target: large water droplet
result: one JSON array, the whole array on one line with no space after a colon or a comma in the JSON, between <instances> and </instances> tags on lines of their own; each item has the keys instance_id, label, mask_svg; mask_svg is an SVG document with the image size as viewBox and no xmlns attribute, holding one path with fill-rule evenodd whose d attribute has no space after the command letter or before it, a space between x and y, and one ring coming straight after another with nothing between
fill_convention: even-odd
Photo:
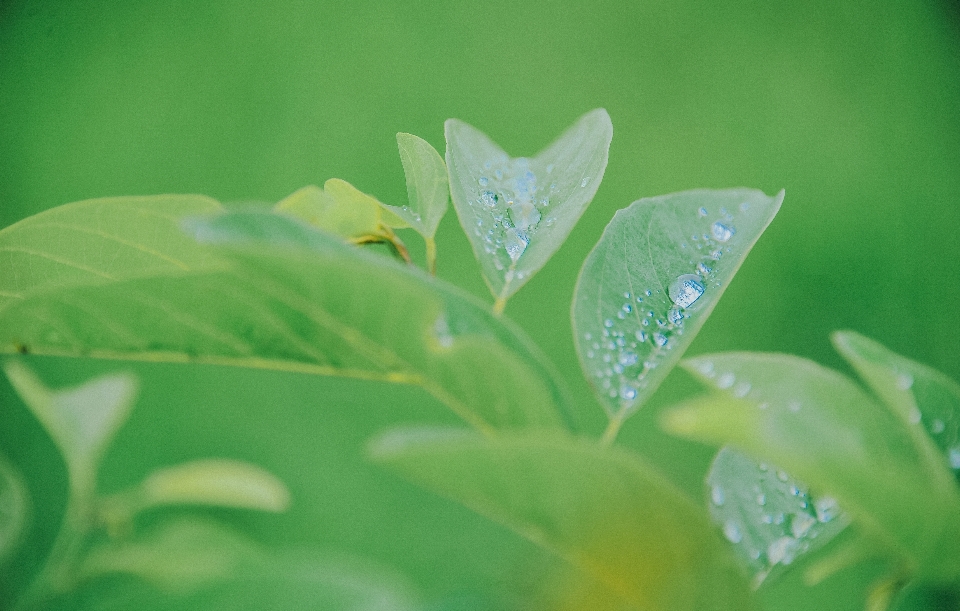
<instances>
[{"instance_id":1,"label":"large water droplet","mask_svg":"<svg viewBox=\"0 0 960 611\"><path fill-rule=\"evenodd\" d=\"M629 384L624 384L620 386L619 397L625 401L633 401L637 396L637 389Z\"/></svg>"},{"instance_id":2,"label":"large water droplet","mask_svg":"<svg viewBox=\"0 0 960 611\"><path fill-rule=\"evenodd\" d=\"M628 367L636 364L639 360L639 356L635 352L629 351L624 351L619 355L618 362L625 367Z\"/></svg>"},{"instance_id":3,"label":"large water droplet","mask_svg":"<svg viewBox=\"0 0 960 611\"><path fill-rule=\"evenodd\" d=\"M743 536L739 526L735 521L729 520L724 524L723 531L725 537L731 542L735 544L740 542Z\"/></svg>"},{"instance_id":4,"label":"large water droplet","mask_svg":"<svg viewBox=\"0 0 960 611\"><path fill-rule=\"evenodd\" d=\"M732 387L736 380L735 375L732 373L728 372L721 375L717 380L716 384L719 389L726 389Z\"/></svg>"},{"instance_id":5,"label":"large water droplet","mask_svg":"<svg viewBox=\"0 0 960 611\"><path fill-rule=\"evenodd\" d=\"M718 486L711 486L711 499L714 505L720 506L724 505L725 501L725 495L722 487Z\"/></svg>"},{"instance_id":6,"label":"large water droplet","mask_svg":"<svg viewBox=\"0 0 960 611\"><path fill-rule=\"evenodd\" d=\"M524 230L536 225L541 220L541 214L531 202L524 202L513 206L510 210L510 217L517 229Z\"/></svg>"},{"instance_id":7,"label":"large water droplet","mask_svg":"<svg viewBox=\"0 0 960 611\"><path fill-rule=\"evenodd\" d=\"M517 261L523 253L529 243L529 239L525 233L514 228L509 228L504 235L504 246L513 263Z\"/></svg>"},{"instance_id":8,"label":"large water droplet","mask_svg":"<svg viewBox=\"0 0 960 611\"><path fill-rule=\"evenodd\" d=\"M496 193L486 190L481 193L480 198L481 203L489 207L496 207L499 198Z\"/></svg>"},{"instance_id":9,"label":"large water droplet","mask_svg":"<svg viewBox=\"0 0 960 611\"><path fill-rule=\"evenodd\" d=\"M686 274L678 277L671 285L668 292L671 299L679 308L688 308L694 304L701 296L705 290L704 286L700 282L699 276L692 274Z\"/></svg>"},{"instance_id":10,"label":"large water droplet","mask_svg":"<svg viewBox=\"0 0 960 611\"><path fill-rule=\"evenodd\" d=\"M717 221L712 225L711 230L712 235L715 240L722 243L727 242L735 233L735 229Z\"/></svg>"}]
</instances>

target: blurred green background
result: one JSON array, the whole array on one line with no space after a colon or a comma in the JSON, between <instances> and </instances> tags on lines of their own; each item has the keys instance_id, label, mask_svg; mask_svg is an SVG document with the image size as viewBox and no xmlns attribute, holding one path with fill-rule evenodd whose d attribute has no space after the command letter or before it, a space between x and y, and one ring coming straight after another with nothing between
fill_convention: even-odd
<instances>
[{"instance_id":1,"label":"blurred green background","mask_svg":"<svg viewBox=\"0 0 960 611\"><path fill-rule=\"evenodd\" d=\"M788 193L782 208L691 349L789 351L842 369L828 342L831 330L850 327L960 379L960 275L960 19L946 0L853 1L819 0L499 2L227 2L6 0L0 4L0 227L59 204L99 196L198 192L226 201L275 201L304 185L339 176L388 203L405 204L406 193L394 133L415 132L443 151L443 120L455 116L481 128L514 155L533 155L589 108L606 107L615 127L609 166L595 201L556 257L509 303L507 311L558 364L582 405L578 418L586 431L600 430L602 415L579 371L570 337L569 304L579 266L615 211L642 197L697 187L747 186ZM143 377L142 399L107 460L101 487L108 491L132 483L156 466L199 456L226 455L258 461L282 476L294 491L294 507L286 517L234 516L268 539L366 555L406 574L435 608L505 608L556 568L554 559L498 526L368 466L363 458L363 440L397 422L457 422L434 401L416 389L209 367L155 366L31 358L48 383L72 383L122 366ZM54 451L4 381L0 381L0 444L33 480L37 514L28 550L1 584L0 605L44 555L62 506L63 474L48 470ZM655 404L624 427L623 442L648 454L682 485L696 492L711 450L664 438L655 430ZM453 213L438 232L440 276L490 300ZM770 608L796 608L816 596L820 608L854 608L866 575L861 570L829 582L800 600L790 595ZM655 403L661 405L695 389L680 372L670 378Z\"/></svg>"}]
</instances>

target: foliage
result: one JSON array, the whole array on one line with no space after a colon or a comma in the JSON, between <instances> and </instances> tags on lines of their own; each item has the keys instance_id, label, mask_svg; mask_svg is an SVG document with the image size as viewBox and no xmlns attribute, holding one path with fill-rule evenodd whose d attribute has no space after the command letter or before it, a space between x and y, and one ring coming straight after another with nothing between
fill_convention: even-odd
<instances>
[{"instance_id":1,"label":"foliage","mask_svg":"<svg viewBox=\"0 0 960 611\"><path fill-rule=\"evenodd\" d=\"M836 334L835 342L875 397L842 375L795 357L741 353L698 357L681 365L717 391L664 413L663 426L678 434L723 445L708 475L707 500L692 497L637 452L614 444L622 423L642 407L681 358L784 199L748 189L696 190L637 201L616 215L581 269L571 308L577 355L610 425L599 440L574 429L568 392L549 360L502 313L507 302L556 252L598 190L613 131L607 112L595 109L534 158L511 158L480 131L452 118L446 125L446 160L417 136L397 134L409 199L406 206L390 206L338 179L301 189L272 207L229 209L199 195L103 199L67 204L0 230L8 271L0 280L0 348L5 352L181 363L208 363L381 381L419 387L447 406L470 428L428 426L391 430L370 441L371 460L490 518L563 559L581 576L573 588L533 596L521 605L658 610L761 608L757 593L802 555L811 560L805 574L812 583L866 558L880 558L890 569L865 601L871 609L913 605L920 596L956 596L960 582L960 491L951 468L960 469L960 390L951 380L853 333ZM130 489L104 495L96 487L101 458L134 404L136 378L118 373L66 390L51 390L13 356L4 368L13 386L59 448L68 468L69 494L60 534L30 586L17 594L19 608L145 605L180 608L319 606L334 609L425 609L401 579L364 561L256 542L255 536L228 524L238 511L283 512L294 499L284 484L260 466L225 458L207 458L159 468ZM428 273L437 263L434 235L448 204L448 191L495 301L490 306ZM15 464L0 461L1 562L21 540L29 507ZM424 239L427 271L418 270L395 230L410 227ZM398 260L358 246L386 241Z\"/></svg>"}]
</instances>

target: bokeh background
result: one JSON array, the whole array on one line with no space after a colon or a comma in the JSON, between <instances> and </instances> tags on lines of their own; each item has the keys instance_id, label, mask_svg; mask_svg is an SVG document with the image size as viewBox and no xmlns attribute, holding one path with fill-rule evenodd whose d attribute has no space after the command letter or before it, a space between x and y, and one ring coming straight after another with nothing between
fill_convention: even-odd
<instances>
[{"instance_id":1,"label":"bokeh background","mask_svg":"<svg viewBox=\"0 0 960 611\"><path fill-rule=\"evenodd\" d=\"M341 177L388 203L405 204L406 192L393 134L401 130L422 136L443 151L443 120L454 116L479 127L515 155L532 155L590 108L606 107L615 126L610 162L597 197L557 256L510 302L507 311L557 363L580 402L579 423L588 433L600 430L603 418L575 362L568 306L580 264L615 211L638 198L691 188L747 186L787 193L784 205L690 351L758 350L794 353L843 369L827 338L833 329L850 328L875 338L897 351L960 377L960 12L950 0L507 1L492 2L352 0L348 2L7 0L0 2L0 227L65 202L110 195L198 192L226 201L275 201L305 185ZM294 506L287 516L229 515L266 539L361 555L403 572L434 609L510 608L554 573L556 561L506 530L372 467L362 458L365 439L394 424L457 421L418 389L221 368L30 358L50 384L73 383L116 368L134 369L143 379L142 400L107 458L101 485L106 492L133 483L155 466L212 454L258 461L282 476L294 491ZM1 583L0 606L42 557L63 506L63 472L49 469L55 452L4 381L0 381L0 443L32 480L36 515L28 550ZM711 449L671 440L655 430L657 408L696 389L677 372L646 411L626 425L621 440L649 456L683 486L698 494ZM853 608L870 572L851 571L805 594L786 596L791 579L767 592L769 608ZM439 275L486 299L490 299L455 217L452 213L441 224Z\"/></svg>"}]
</instances>

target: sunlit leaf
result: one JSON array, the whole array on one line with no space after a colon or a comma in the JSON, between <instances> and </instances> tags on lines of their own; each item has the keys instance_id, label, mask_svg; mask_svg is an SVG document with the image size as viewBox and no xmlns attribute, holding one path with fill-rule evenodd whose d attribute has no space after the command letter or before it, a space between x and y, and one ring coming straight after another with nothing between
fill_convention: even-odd
<instances>
[{"instance_id":1,"label":"sunlit leaf","mask_svg":"<svg viewBox=\"0 0 960 611\"><path fill-rule=\"evenodd\" d=\"M90 287L54 287L0 310L0 348L12 352L24 347L35 353L96 356L157 361L208 362L418 384L478 428L563 426L560 412L568 407L556 377L536 348L508 323L495 318L484 305L451 286L389 259L357 249L282 216L264 213L235 213L194 222L194 232L213 245L212 252L231 265L205 272L158 276Z\"/></svg>"},{"instance_id":2,"label":"sunlit leaf","mask_svg":"<svg viewBox=\"0 0 960 611\"><path fill-rule=\"evenodd\" d=\"M88 493L92 491L97 466L103 453L118 428L122 425L134 403L138 387L137 380L130 374L113 374L100 377L74 388L54 390L48 388L24 365L18 361L8 361L4 366L4 370L12 385L27 406L43 425L63 455L67 465L71 486L75 492Z\"/></svg>"},{"instance_id":3,"label":"sunlit leaf","mask_svg":"<svg viewBox=\"0 0 960 611\"><path fill-rule=\"evenodd\" d=\"M442 218L447 211L449 199L449 187L446 166L442 157L428 142L414 135L400 132L396 136L401 160L405 175L409 202L407 206L386 206L425 238L432 239Z\"/></svg>"},{"instance_id":4,"label":"sunlit leaf","mask_svg":"<svg viewBox=\"0 0 960 611\"><path fill-rule=\"evenodd\" d=\"M380 227L380 206L377 200L361 192L345 181L338 179L329 179L322 189L312 185L304 187L277 203L274 209L279 212L288 214L324 231L349 239L376 234Z\"/></svg>"},{"instance_id":5,"label":"sunlit leaf","mask_svg":"<svg viewBox=\"0 0 960 611\"><path fill-rule=\"evenodd\" d=\"M833 342L837 349L857 371L878 397L899 414L914 438L914 442L930 461L930 468L935 470L945 463L949 466L956 478L960 478L960 385L936 370L898 355L876 342L853 332L848 331L834 333Z\"/></svg>"},{"instance_id":6,"label":"sunlit leaf","mask_svg":"<svg viewBox=\"0 0 960 611\"><path fill-rule=\"evenodd\" d=\"M485 439L461 432L399 431L383 436L372 445L373 458L418 484L460 502L553 551L606 585L641 610L665 610L753 609L748 587L724 544L707 519L706 512L635 455L590 441L542 434L506 435Z\"/></svg>"},{"instance_id":7,"label":"sunlit leaf","mask_svg":"<svg viewBox=\"0 0 960 611\"><path fill-rule=\"evenodd\" d=\"M27 524L28 508L28 494L26 486L21 475L14 465L4 456L0 454L0 564L6 561L21 541Z\"/></svg>"},{"instance_id":8,"label":"sunlit leaf","mask_svg":"<svg viewBox=\"0 0 960 611\"><path fill-rule=\"evenodd\" d=\"M209 255L182 231L179 224L182 216L211 213L221 209L220 204L207 197L196 195L161 195L148 197L122 197L86 200L54 208L23 220L0 231L0 305L0 310L6 304L21 299L27 291L76 283L110 282L134 276L187 271L209 263Z\"/></svg>"},{"instance_id":9,"label":"sunlit leaf","mask_svg":"<svg viewBox=\"0 0 960 611\"><path fill-rule=\"evenodd\" d=\"M564 241L597 191L605 170L612 133L610 118L604 109L596 109L584 115L555 142L532 158L511 158L482 132L459 120L449 119L445 125L447 147L446 158L454 207L480 264L483 277L500 304L523 286L547 261Z\"/></svg>"},{"instance_id":10,"label":"sunlit leaf","mask_svg":"<svg viewBox=\"0 0 960 611\"><path fill-rule=\"evenodd\" d=\"M572 318L577 352L586 375L611 418L622 419L634 411L653 393L695 337L756 241L777 213L783 198L783 192L771 198L756 190L736 189L716 191L696 190L640 200L615 215L582 267L575 291Z\"/></svg>"},{"instance_id":11,"label":"sunlit leaf","mask_svg":"<svg viewBox=\"0 0 960 611\"><path fill-rule=\"evenodd\" d=\"M811 486L815 493L833 496L863 530L894 553L906 558L925 578L940 579L960 576L960 495L956 489L944 490L939 487L939 474L931 473L900 418L875 402L848 378L801 358L784 355L751 353L731 353L703 356L683 363L688 370L722 394L691 402L666 414L664 425L673 433L721 444L726 442L760 459L770 461Z\"/></svg>"},{"instance_id":12,"label":"sunlit leaf","mask_svg":"<svg viewBox=\"0 0 960 611\"><path fill-rule=\"evenodd\" d=\"M754 585L759 586L776 568L788 566L801 555L818 549L835 537L848 525L849 519L832 497L812 495L805 486L774 466L758 462L732 448L724 447L716 456L707 477L710 516L733 546L737 555L754 577Z\"/></svg>"},{"instance_id":13,"label":"sunlit leaf","mask_svg":"<svg viewBox=\"0 0 960 611\"><path fill-rule=\"evenodd\" d=\"M155 470L135 488L112 497L113 503L131 512L140 511L158 506L182 504L205 505L251 509L273 512L284 512L289 505L290 495L285 485L278 478L262 468L242 461L223 459L202 459Z\"/></svg>"}]
</instances>

